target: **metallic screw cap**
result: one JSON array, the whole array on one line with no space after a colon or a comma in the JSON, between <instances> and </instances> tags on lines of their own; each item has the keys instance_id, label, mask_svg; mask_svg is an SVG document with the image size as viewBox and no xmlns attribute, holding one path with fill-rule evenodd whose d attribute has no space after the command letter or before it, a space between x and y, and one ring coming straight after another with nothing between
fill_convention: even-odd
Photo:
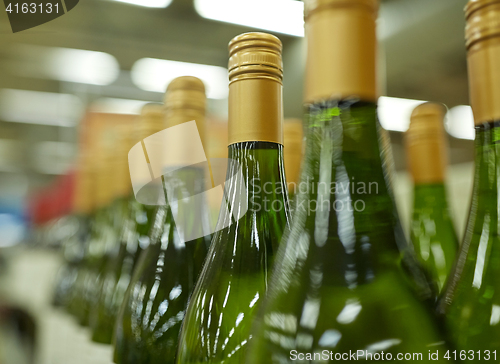
<instances>
[{"instance_id":1,"label":"metallic screw cap","mask_svg":"<svg viewBox=\"0 0 500 364\"><path fill-rule=\"evenodd\" d=\"M416 107L412 113L410 126L408 130L405 134L405 142L409 169L415 183L418 184L442 182L445 177L445 173L447 162L447 157L446 134L443 121L446 111L445 105L436 103L425 103Z\"/></svg>"},{"instance_id":2,"label":"metallic screw cap","mask_svg":"<svg viewBox=\"0 0 500 364\"><path fill-rule=\"evenodd\" d=\"M336 8L344 7L361 6L365 6L367 9L375 14L378 12L379 4L379 0L304 0L305 6L305 17L308 17L317 11L324 10L324 9L338 7Z\"/></svg>"},{"instance_id":3,"label":"metallic screw cap","mask_svg":"<svg viewBox=\"0 0 500 364\"><path fill-rule=\"evenodd\" d=\"M245 33L232 39L229 44L229 78L230 82L234 81L241 78L260 78L264 75L270 76L280 81L283 79L283 65L281 56L282 50L282 43L278 38L272 35L264 33Z\"/></svg>"},{"instance_id":4,"label":"metallic screw cap","mask_svg":"<svg viewBox=\"0 0 500 364\"><path fill-rule=\"evenodd\" d=\"M162 130L166 127L165 120L165 115L163 105L151 103L151 104L145 104L141 110L140 119L140 128L139 132L141 140L153 134Z\"/></svg>"},{"instance_id":5,"label":"metallic screw cap","mask_svg":"<svg viewBox=\"0 0 500 364\"><path fill-rule=\"evenodd\" d=\"M438 103L428 102L419 105L412 112L410 125L406 135L407 140L410 142L424 139L427 140L438 138L442 138L444 134L444 129L443 120L446 114L446 109L444 105Z\"/></svg>"},{"instance_id":6,"label":"metallic screw cap","mask_svg":"<svg viewBox=\"0 0 500 364\"><path fill-rule=\"evenodd\" d=\"M478 41L496 36L500 36L500 0L470 0L465 9L466 17L466 46L469 48Z\"/></svg>"},{"instance_id":7,"label":"metallic screw cap","mask_svg":"<svg viewBox=\"0 0 500 364\"><path fill-rule=\"evenodd\" d=\"M206 104L205 86L201 80L195 77L189 76L182 76L184 77L179 77L170 82L167 88L165 96L165 107L168 109L188 108L205 110Z\"/></svg>"}]
</instances>

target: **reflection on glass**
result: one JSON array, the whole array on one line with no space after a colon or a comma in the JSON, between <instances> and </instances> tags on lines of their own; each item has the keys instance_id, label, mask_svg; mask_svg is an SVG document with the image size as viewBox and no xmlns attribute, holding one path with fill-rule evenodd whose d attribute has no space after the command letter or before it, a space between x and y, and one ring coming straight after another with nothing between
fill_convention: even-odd
<instances>
[{"instance_id":1,"label":"reflection on glass","mask_svg":"<svg viewBox=\"0 0 500 364\"><path fill-rule=\"evenodd\" d=\"M285 237L279 250L274 273L269 286L268 294L253 331L248 360L251 363L291 363L290 352L313 353L326 349L336 353L364 350L370 353L386 352L396 357L397 353L413 352L427 355L429 346L434 344L436 349L446 349L431 311L419 301L402 266L414 271L418 269L413 260L402 260L400 249L406 245L400 240L399 226L381 157L375 104L353 101L336 102L332 100L309 105L305 122L306 138L306 154L301 180L302 185L297 198L290 233Z\"/></svg>"},{"instance_id":2,"label":"reflection on glass","mask_svg":"<svg viewBox=\"0 0 500 364\"><path fill-rule=\"evenodd\" d=\"M251 327L253 323L261 300L266 290L269 269L284 229L288 222L286 207L287 202L283 166L282 146L276 143L258 142L245 142L229 145L229 158L238 163L230 163L227 175L226 194L228 208L223 208L219 220L219 225L234 220L232 224L214 234L208 256L188 309L181 336L178 361L183 363L204 362L221 362L227 360L236 363L244 362ZM249 208L244 215L240 216L239 210Z\"/></svg>"},{"instance_id":3,"label":"reflection on glass","mask_svg":"<svg viewBox=\"0 0 500 364\"><path fill-rule=\"evenodd\" d=\"M459 252L457 261L444 292L439 308L440 312L446 314L446 321L448 329L458 349L469 350L500 350L499 309L500 302L498 296L500 289L498 282L498 277L500 273L500 242L498 238L498 213L499 209L498 180L498 169L500 152L499 135L498 130L500 123L486 123L476 126L475 157L476 162L473 193L469 218L465 236Z\"/></svg>"}]
</instances>

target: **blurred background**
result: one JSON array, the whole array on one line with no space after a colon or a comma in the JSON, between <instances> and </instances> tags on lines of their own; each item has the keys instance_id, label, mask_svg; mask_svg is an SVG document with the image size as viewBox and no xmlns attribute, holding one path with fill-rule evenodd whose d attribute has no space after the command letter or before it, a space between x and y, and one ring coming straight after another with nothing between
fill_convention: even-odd
<instances>
[{"instance_id":1,"label":"blurred background","mask_svg":"<svg viewBox=\"0 0 500 364\"><path fill-rule=\"evenodd\" d=\"M13 330L19 334L14 341L22 356L2 362L2 331L0 331L0 364L32 363L66 363L70 352L83 362L110 363L110 348L89 343L84 328L77 330L67 321L71 319L57 312L49 306L53 278L61 259L55 250L27 248L34 240L29 213L34 196L70 196L72 172L80 141L79 132L83 121L91 113L135 115L146 102L161 102L167 83L177 76L192 75L201 78L207 85L209 156L224 156L227 115L227 43L235 36L246 31L265 30L279 36L284 46L284 105L286 118L301 118L305 55L305 42L303 36L303 2L294 0L86 0L80 2L72 11L46 24L13 34L6 13L0 11L0 301L22 309ZM390 133L396 170L395 181L396 197L403 223L407 228L412 201L412 185L407 173L402 133L407 129L412 109L422 101L444 102L449 110L446 122L449 140L450 166L447 179L449 199L460 237L463 232L472 185L474 129L469 105L464 38L464 7L467 0L382 0L378 27L380 44L379 65L380 94L379 115L382 124ZM27 348L34 344L28 340L30 329L38 333L33 357Z\"/></svg>"}]
</instances>

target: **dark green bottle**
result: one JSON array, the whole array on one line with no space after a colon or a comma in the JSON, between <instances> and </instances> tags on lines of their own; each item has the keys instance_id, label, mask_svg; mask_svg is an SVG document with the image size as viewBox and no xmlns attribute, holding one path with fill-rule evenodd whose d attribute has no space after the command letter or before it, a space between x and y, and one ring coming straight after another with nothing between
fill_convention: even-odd
<instances>
[{"instance_id":1,"label":"dark green bottle","mask_svg":"<svg viewBox=\"0 0 500 364\"><path fill-rule=\"evenodd\" d=\"M210 239L210 228L207 220L208 216L207 206L202 206L197 210L189 210L188 198L205 192L205 169L196 164L167 173L162 177L165 191L168 196L166 205L158 207L149 236L150 244L141 255L118 315L115 331L114 348L114 359L116 363L174 363L180 329L188 302L206 255ZM200 138L191 135L175 140L171 140L173 144L157 150L155 156L164 153L185 157L202 145L196 145L196 141L203 141L205 110L205 87L199 79L192 77L181 77L172 81L167 89L165 105L167 126L166 134L172 129L185 125L190 121L195 120ZM183 239L201 226L204 235L192 240ZM154 155L148 154L150 160Z\"/></svg>"},{"instance_id":2,"label":"dark green bottle","mask_svg":"<svg viewBox=\"0 0 500 364\"><path fill-rule=\"evenodd\" d=\"M446 136L443 121L446 111L444 105L433 103L425 103L416 107L412 114L410 126L406 134L405 140L409 170L414 183L414 199L413 212L410 227L411 239L415 247L416 253L422 264L429 272L441 291L448 277L454 262L459 243L450 214L448 207L444 182L447 163Z\"/></svg>"},{"instance_id":3,"label":"dark green bottle","mask_svg":"<svg viewBox=\"0 0 500 364\"><path fill-rule=\"evenodd\" d=\"M123 197L114 198L116 191L112 183L115 169L112 162L112 141L108 140L94 152L93 157L96 164L93 177L96 181L95 187L96 209L90 225L89 239L84 245L84 255L68 300L68 311L75 316L80 324L85 326L89 325L89 315L96 297L96 293L100 275L103 273L110 256L116 251L118 236L121 226L120 224L127 210L127 199Z\"/></svg>"},{"instance_id":4,"label":"dark green bottle","mask_svg":"<svg viewBox=\"0 0 500 364\"><path fill-rule=\"evenodd\" d=\"M89 173L90 169L88 156L83 150L79 157L78 169L75 175L75 189L73 201L73 216L69 217L74 232L68 238L63 244L63 258L65 263L57 273L53 298L53 304L57 307L67 307L75 282L84 257L84 247L89 238L91 218L93 207L92 195L91 191L92 187L92 181Z\"/></svg>"},{"instance_id":5,"label":"dark green bottle","mask_svg":"<svg viewBox=\"0 0 500 364\"><path fill-rule=\"evenodd\" d=\"M123 172L121 177L116 176L124 195L129 195L126 216L121 225L121 231L119 235L119 249L114 257L112 256L99 283L96 302L91 312L90 325L92 332L92 340L100 343L111 344L113 332L118 311L123 301L124 296L140 254L149 244L148 236L157 207L153 205L146 205L139 202L131 191L129 168L127 156L132 145L124 139L123 148L119 151L123 156L117 154L117 163L126 163L120 168ZM142 108L139 124L135 129L135 134L139 136L138 142L152 134L159 132L166 127L163 105L157 104L147 104Z\"/></svg>"},{"instance_id":6,"label":"dark green bottle","mask_svg":"<svg viewBox=\"0 0 500 364\"><path fill-rule=\"evenodd\" d=\"M266 291L271 265L281 237L289 222L287 193L283 159L282 78L281 41L272 35L261 33L247 33L234 38L229 45L229 161L224 199L218 223L218 230L214 235L204 267L190 301L180 338L177 363L242 363L246 355L251 326Z\"/></svg>"},{"instance_id":7,"label":"dark green bottle","mask_svg":"<svg viewBox=\"0 0 500 364\"><path fill-rule=\"evenodd\" d=\"M375 25L378 1L351 0L347 2L332 0L319 1L307 0L305 4L308 53L306 73L305 118L306 152L290 231L281 243L267 295L253 330L246 364L349 361L353 352L356 360L373 360L390 361L409 353L411 360L429 362L429 350L443 350L447 348L430 308L421 302L408 277L403 271L402 248L409 255L409 248L401 233L381 149L380 125L377 119L375 70L376 46ZM449 363L442 355L438 363ZM407 258L406 265L415 262ZM411 266L414 273L418 266Z\"/></svg>"},{"instance_id":8,"label":"dark green bottle","mask_svg":"<svg viewBox=\"0 0 500 364\"><path fill-rule=\"evenodd\" d=\"M496 0L470 1L466 8L467 27L466 31L470 96L475 122L475 171L471 207L465 235L456 262L442 296L438 310L445 315L448 330L458 350L457 358L469 362L478 363L485 360L499 361L500 351L500 264L499 218L500 114L500 38L500 29L494 21L500 20L500 1Z\"/></svg>"}]
</instances>

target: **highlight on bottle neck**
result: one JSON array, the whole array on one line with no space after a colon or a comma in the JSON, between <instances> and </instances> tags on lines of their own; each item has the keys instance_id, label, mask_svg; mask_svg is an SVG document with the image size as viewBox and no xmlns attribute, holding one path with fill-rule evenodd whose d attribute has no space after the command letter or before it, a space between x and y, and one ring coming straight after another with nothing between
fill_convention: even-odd
<instances>
[{"instance_id":1,"label":"highlight on bottle neck","mask_svg":"<svg viewBox=\"0 0 500 364\"><path fill-rule=\"evenodd\" d=\"M441 183L444 181L447 162L447 152L446 135L443 122L446 112L444 105L436 103L425 103L416 107L411 116L410 126L405 135L405 143L410 174L412 175L415 185L424 184Z\"/></svg>"},{"instance_id":2,"label":"highlight on bottle neck","mask_svg":"<svg viewBox=\"0 0 500 364\"><path fill-rule=\"evenodd\" d=\"M379 1L375 0L305 0L305 25L307 44L306 83L305 84L305 102L312 103L327 99L343 99L353 97L357 97L365 101L376 101L377 97L376 76L376 56L377 52L376 23Z\"/></svg>"},{"instance_id":3,"label":"highlight on bottle neck","mask_svg":"<svg viewBox=\"0 0 500 364\"><path fill-rule=\"evenodd\" d=\"M493 121L500 120L500 0L470 0L465 9L466 15L466 40L468 64L470 99L474 115L476 125Z\"/></svg>"},{"instance_id":4,"label":"highlight on bottle neck","mask_svg":"<svg viewBox=\"0 0 500 364\"><path fill-rule=\"evenodd\" d=\"M277 37L264 33L247 33L235 37L229 44L229 121L228 125L229 133L229 145L249 141L262 141L283 144L283 115L282 92L283 67L281 54L282 50L282 43Z\"/></svg>"}]
</instances>

